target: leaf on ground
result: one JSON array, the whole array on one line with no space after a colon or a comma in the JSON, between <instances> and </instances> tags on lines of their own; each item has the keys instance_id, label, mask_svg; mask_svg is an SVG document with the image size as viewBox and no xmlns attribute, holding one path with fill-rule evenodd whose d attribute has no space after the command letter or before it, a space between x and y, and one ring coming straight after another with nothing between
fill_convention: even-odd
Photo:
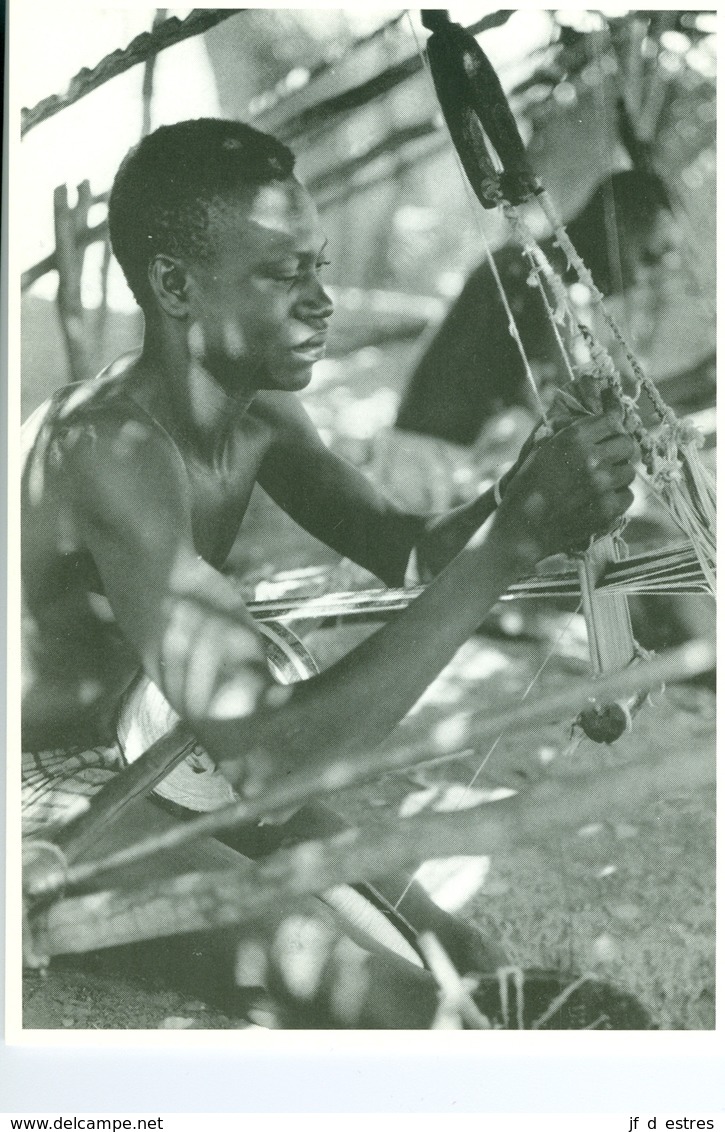
<instances>
[{"instance_id":1,"label":"leaf on ground","mask_svg":"<svg viewBox=\"0 0 725 1132\"><path fill-rule=\"evenodd\" d=\"M485 803L495 802L514 795L518 792L507 787L481 788L468 787L462 784L451 784L443 787L440 796L433 804L433 809L438 812L455 812L472 808Z\"/></svg>"},{"instance_id":2,"label":"leaf on ground","mask_svg":"<svg viewBox=\"0 0 725 1132\"><path fill-rule=\"evenodd\" d=\"M621 957L621 949L619 943L609 934L603 933L594 940L592 947L592 957L595 962L605 964L614 963Z\"/></svg>"},{"instance_id":3,"label":"leaf on ground","mask_svg":"<svg viewBox=\"0 0 725 1132\"><path fill-rule=\"evenodd\" d=\"M458 856L427 861L415 872L416 879L425 889L438 906L449 912L457 912L477 893L482 889L490 867L490 856L464 857Z\"/></svg>"},{"instance_id":4,"label":"leaf on ground","mask_svg":"<svg viewBox=\"0 0 725 1132\"><path fill-rule=\"evenodd\" d=\"M429 808L436 812L457 812L474 808L480 805L501 800L516 794L516 790L503 786L476 788L459 783L438 783L408 794L399 806L399 816L406 818L412 817Z\"/></svg>"},{"instance_id":5,"label":"leaf on ground","mask_svg":"<svg viewBox=\"0 0 725 1132\"><path fill-rule=\"evenodd\" d=\"M587 838L595 836L601 832L604 828L602 823L592 823L579 828L577 832L578 836L582 838Z\"/></svg>"}]
</instances>

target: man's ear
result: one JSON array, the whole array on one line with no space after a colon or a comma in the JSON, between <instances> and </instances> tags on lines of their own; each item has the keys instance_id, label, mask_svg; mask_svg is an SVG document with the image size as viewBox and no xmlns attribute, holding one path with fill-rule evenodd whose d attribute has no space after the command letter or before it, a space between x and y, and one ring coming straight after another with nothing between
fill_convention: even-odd
<instances>
[{"instance_id":1,"label":"man's ear","mask_svg":"<svg viewBox=\"0 0 725 1132\"><path fill-rule=\"evenodd\" d=\"M178 260L166 255L158 255L149 263L148 272L149 284L157 301L166 314L175 319L185 318L188 313L188 278L186 268Z\"/></svg>"}]
</instances>

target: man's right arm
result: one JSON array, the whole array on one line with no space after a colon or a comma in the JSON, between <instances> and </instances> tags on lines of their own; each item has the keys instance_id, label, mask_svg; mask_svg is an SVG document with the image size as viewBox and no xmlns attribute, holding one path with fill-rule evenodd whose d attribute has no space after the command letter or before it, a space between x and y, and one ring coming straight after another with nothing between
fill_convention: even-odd
<instances>
[{"instance_id":1,"label":"man's right arm","mask_svg":"<svg viewBox=\"0 0 725 1132\"><path fill-rule=\"evenodd\" d=\"M248 741L266 752L279 752L278 773L300 761L323 764L329 752L369 748L384 739L463 644L474 633L492 605L513 582L532 571L539 560L552 554L585 548L592 535L608 532L633 501L630 486L635 474L636 447L614 419L606 416L583 418L531 451L510 481L502 504L481 529L477 530L409 607L323 674L291 689L289 697L275 713L254 715L245 730ZM211 751L215 736L213 723L207 732ZM222 769L233 779L234 769L222 762ZM252 793L258 784L250 781L246 787Z\"/></svg>"},{"instance_id":2,"label":"man's right arm","mask_svg":"<svg viewBox=\"0 0 725 1132\"><path fill-rule=\"evenodd\" d=\"M254 710L271 683L260 637L235 585L204 561L194 547L190 491L186 472L179 453L167 435L153 422L142 418L119 422L99 416L67 435L60 447L61 489L71 503L79 535L94 560L116 622L144 668L175 709L186 720L234 715L240 717Z\"/></svg>"},{"instance_id":3,"label":"man's right arm","mask_svg":"<svg viewBox=\"0 0 725 1132\"><path fill-rule=\"evenodd\" d=\"M92 428L80 429L64 444L60 472L71 500L80 535L93 558L118 625L146 671L234 784L243 790L252 790L297 766L320 762L337 750L370 747L385 738L480 621L484 612L511 580L524 558L505 537L490 535L490 554L461 558L403 614L323 674L286 690L274 687L267 668L263 643L233 583L203 560L194 547L189 490L183 463L171 441L153 423L94 420Z\"/></svg>"}]
</instances>

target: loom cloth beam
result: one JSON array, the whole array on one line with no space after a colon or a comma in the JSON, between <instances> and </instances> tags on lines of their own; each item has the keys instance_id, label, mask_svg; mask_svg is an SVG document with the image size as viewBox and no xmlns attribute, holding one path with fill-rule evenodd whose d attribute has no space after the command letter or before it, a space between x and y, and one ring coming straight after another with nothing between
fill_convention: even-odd
<instances>
[{"instance_id":1,"label":"loom cloth beam","mask_svg":"<svg viewBox=\"0 0 725 1132\"><path fill-rule=\"evenodd\" d=\"M696 556L689 546L684 545L648 552L607 564L596 580L597 593L603 598L620 589L628 594L658 594L707 593L707 586ZM254 598L246 603L257 621L304 621L322 618L346 620L358 617L382 618L403 609L422 592L422 587L376 589L322 594L318 596L281 596L277 598ZM569 598L579 595L579 574L576 566L572 564L565 569L534 575L511 586L501 599L506 601L530 598Z\"/></svg>"}]
</instances>

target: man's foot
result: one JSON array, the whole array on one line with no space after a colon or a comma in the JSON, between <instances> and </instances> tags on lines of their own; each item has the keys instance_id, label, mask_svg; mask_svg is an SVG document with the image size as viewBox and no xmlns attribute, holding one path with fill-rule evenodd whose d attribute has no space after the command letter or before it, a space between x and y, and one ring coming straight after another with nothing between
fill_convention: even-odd
<instances>
[{"instance_id":1,"label":"man's foot","mask_svg":"<svg viewBox=\"0 0 725 1132\"><path fill-rule=\"evenodd\" d=\"M397 921L407 927L410 938L425 932L435 934L459 974L495 972L499 968L508 966L510 961L500 944L471 922L445 911L433 902L420 884L395 875L355 886L393 922Z\"/></svg>"}]
</instances>

